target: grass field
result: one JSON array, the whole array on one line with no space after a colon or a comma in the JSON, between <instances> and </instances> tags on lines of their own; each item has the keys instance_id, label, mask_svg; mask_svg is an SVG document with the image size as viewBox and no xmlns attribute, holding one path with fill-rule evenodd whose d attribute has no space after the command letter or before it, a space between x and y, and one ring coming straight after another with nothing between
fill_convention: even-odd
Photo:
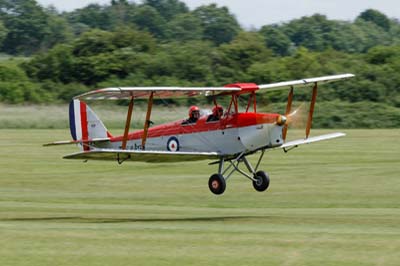
<instances>
[{"instance_id":1,"label":"grass field","mask_svg":"<svg viewBox=\"0 0 400 266\"><path fill-rule=\"evenodd\" d=\"M249 181L239 176L230 179L225 194L218 196L209 193L207 185L208 177L216 171L216 166L208 166L206 162L175 164L114 163L69 161L60 159L62 155L76 151L75 147L41 147L42 143L70 138L67 130L12 130L2 129L0 136L0 265L200 265L393 265L400 266L400 130L344 130L348 135L344 138L304 146L286 154L278 150L267 153L261 167L271 174L271 188L265 193L256 192ZM315 129L314 134L328 132Z\"/></svg>"}]
</instances>

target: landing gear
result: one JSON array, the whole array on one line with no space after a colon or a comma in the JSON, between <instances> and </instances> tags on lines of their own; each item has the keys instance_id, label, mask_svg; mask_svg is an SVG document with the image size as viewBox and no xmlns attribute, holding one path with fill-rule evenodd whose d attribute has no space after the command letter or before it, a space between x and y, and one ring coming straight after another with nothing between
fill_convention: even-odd
<instances>
[{"instance_id":1,"label":"landing gear","mask_svg":"<svg viewBox=\"0 0 400 266\"><path fill-rule=\"evenodd\" d=\"M210 191L215 194L218 195L222 194L225 190L226 186L226 183L224 177L220 174L213 174L210 178L208 183Z\"/></svg>"},{"instance_id":2,"label":"landing gear","mask_svg":"<svg viewBox=\"0 0 400 266\"><path fill-rule=\"evenodd\" d=\"M235 158L227 160L229 166L224 170L225 158L221 157L218 163L219 165L218 173L211 176L208 183L210 191L215 194L218 195L222 194L225 190L226 186L226 182L235 171L241 174L251 180L255 189L256 190L261 192L266 190L269 186L270 180L268 174L263 171L257 171L259 165L263 157L265 150L262 150L261 154L258 160L256 167L254 169L243 153ZM247 169L249 173L246 172L239 168L239 163L243 162Z\"/></svg>"},{"instance_id":3,"label":"landing gear","mask_svg":"<svg viewBox=\"0 0 400 266\"><path fill-rule=\"evenodd\" d=\"M254 177L255 181L253 181L253 186L255 189L256 190L260 192L264 191L268 188L270 180L268 174L263 171L258 171Z\"/></svg>"}]
</instances>

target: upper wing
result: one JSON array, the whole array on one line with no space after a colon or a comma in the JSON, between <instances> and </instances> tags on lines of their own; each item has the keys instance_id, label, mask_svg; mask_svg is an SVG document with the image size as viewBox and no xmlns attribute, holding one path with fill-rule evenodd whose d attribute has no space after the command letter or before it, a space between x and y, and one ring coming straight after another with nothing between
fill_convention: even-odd
<instances>
[{"instance_id":1,"label":"upper wing","mask_svg":"<svg viewBox=\"0 0 400 266\"><path fill-rule=\"evenodd\" d=\"M214 87L122 87L118 88L107 88L95 90L76 96L75 99L85 99L89 100L104 99L124 99L133 97L136 98L148 98L151 92L156 96L163 98L167 98L189 96L205 95L206 96L213 95L213 93L227 92L236 91L240 91L240 88Z\"/></svg>"},{"instance_id":2,"label":"upper wing","mask_svg":"<svg viewBox=\"0 0 400 266\"><path fill-rule=\"evenodd\" d=\"M215 152L180 152L158 151L125 150L109 149L95 149L95 150L80 152L64 156L63 158L68 159L80 159L87 160L91 159L96 160L108 160L117 161L121 162L126 160L135 161L156 163L169 162L193 161L209 159L215 159L219 158L219 154Z\"/></svg>"},{"instance_id":3,"label":"upper wing","mask_svg":"<svg viewBox=\"0 0 400 266\"><path fill-rule=\"evenodd\" d=\"M345 136L345 134L340 132L336 133L332 133L318 136L306 138L307 139L300 139L287 142L276 148L284 148L297 147L298 145L307 144L324 140L328 140L331 139Z\"/></svg>"},{"instance_id":4,"label":"upper wing","mask_svg":"<svg viewBox=\"0 0 400 266\"><path fill-rule=\"evenodd\" d=\"M168 98L188 96L196 96L200 95L209 96L218 93L226 93L245 90L248 91L253 91L265 89L268 91L278 90L292 86L303 86L314 83L325 83L348 78L354 77L354 74L341 74L339 75L335 75L312 78L290 81L268 84L259 85L251 83L240 83L230 84L224 87L127 87L107 88L90 91L74 97L76 99L98 100L105 99L125 99L133 97L136 98L148 98L151 93L161 98Z\"/></svg>"},{"instance_id":5,"label":"upper wing","mask_svg":"<svg viewBox=\"0 0 400 266\"><path fill-rule=\"evenodd\" d=\"M305 86L309 84L317 83L321 84L322 83L326 83L349 78L356 76L353 74L347 73L349 74L344 74L327 76L311 78L306 79L289 81L276 83L259 85L258 86L259 89L265 89L268 91L272 91L276 90L285 89L288 87L293 86L299 87L300 86Z\"/></svg>"}]
</instances>

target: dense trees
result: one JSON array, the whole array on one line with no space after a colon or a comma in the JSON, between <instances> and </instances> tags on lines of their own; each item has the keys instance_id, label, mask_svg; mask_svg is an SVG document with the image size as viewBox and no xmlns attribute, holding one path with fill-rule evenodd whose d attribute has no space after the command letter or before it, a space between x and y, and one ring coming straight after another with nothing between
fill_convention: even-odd
<instances>
[{"instance_id":1,"label":"dense trees","mask_svg":"<svg viewBox=\"0 0 400 266\"><path fill-rule=\"evenodd\" d=\"M189 11L188 7L184 3L177 0L145 0L143 5L147 5L153 7L164 19L169 20L173 19L176 16L184 13L188 13Z\"/></svg>"},{"instance_id":2,"label":"dense trees","mask_svg":"<svg viewBox=\"0 0 400 266\"><path fill-rule=\"evenodd\" d=\"M51 9L47 10L38 5L35 0L17 0L13 1L7 0L0 0L0 37L1 51L9 54L30 55L39 51L51 48L54 44L64 42L70 39L70 28L66 21Z\"/></svg>"},{"instance_id":3,"label":"dense trees","mask_svg":"<svg viewBox=\"0 0 400 266\"><path fill-rule=\"evenodd\" d=\"M47 16L42 8L34 0L26 1L19 0L21 1L3 1L2 7L0 10L3 24L8 31L3 43L3 51L14 54L16 53L25 54L30 54L38 50L47 34Z\"/></svg>"},{"instance_id":4,"label":"dense trees","mask_svg":"<svg viewBox=\"0 0 400 266\"><path fill-rule=\"evenodd\" d=\"M202 28L204 29L203 39L213 41L216 45L229 42L236 36L240 29L239 25L234 16L231 15L226 7L217 8L216 4L212 4L207 6L202 6L194 10L193 14L200 19Z\"/></svg>"},{"instance_id":5,"label":"dense trees","mask_svg":"<svg viewBox=\"0 0 400 266\"><path fill-rule=\"evenodd\" d=\"M236 19L226 7L220 7L215 4L207 5L191 10L180 0L145 0L140 3L124 0L111 0L109 5L91 4L83 8L68 12L60 13L52 7L43 8L34 0L0 0L0 53L16 56L29 56L28 59L0 59L0 101L12 103L50 101L68 101L71 96L94 87L138 85L210 85L217 86L238 81L264 83L322 75L349 72L355 73L358 77L343 83L334 83L319 92L319 99L324 101L360 103L364 104L370 102L383 103L396 109L400 106L400 22L372 9L365 10L352 22L329 20L326 16L318 14L308 17L304 17L280 24L266 25L257 30L247 31L241 28ZM260 97L260 102L285 101L287 95L280 93ZM296 101L308 100L309 95L300 91L296 96Z\"/></svg>"},{"instance_id":6,"label":"dense trees","mask_svg":"<svg viewBox=\"0 0 400 266\"><path fill-rule=\"evenodd\" d=\"M56 44L69 42L78 37L85 32L95 29L113 32L122 26L137 29L151 33L161 43L172 41L185 41L199 40L210 41L217 46L225 43L229 43L242 31L236 19L226 7L219 7L215 4L201 6L191 11L184 3L177 0L147 0L139 4L132 1L122 0L113 0L107 5L91 4L83 8L60 14L53 8L43 8L34 0L0 0L0 36L1 52L18 55L29 55L52 48ZM350 22L329 20L326 16L318 14L308 17L304 17L277 25L266 25L258 31L264 38L265 45L274 51L275 55L288 56L301 46L313 51L323 51L330 48L351 53L364 53L376 45L387 45L400 44L400 23L396 20L390 19L384 14L376 10L368 9L360 14L354 22Z\"/></svg>"},{"instance_id":7,"label":"dense trees","mask_svg":"<svg viewBox=\"0 0 400 266\"><path fill-rule=\"evenodd\" d=\"M22 66L30 77L39 82L45 80L50 80L54 82L68 83L73 82L81 82L87 85L94 85L113 76L120 78L126 77L137 65L137 54L141 53L145 55L152 52L155 48L155 41L148 33L122 27L118 31L112 32L104 31L97 29L84 33L70 44L61 44L56 46L47 52L36 55L31 61L25 62Z\"/></svg>"},{"instance_id":8,"label":"dense trees","mask_svg":"<svg viewBox=\"0 0 400 266\"><path fill-rule=\"evenodd\" d=\"M376 10L370 9L368 9L360 14L358 18L363 20L365 21L369 21L380 27L386 31L387 31L390 29L391 23L389 19L382 13Z\"/></svg>"},{"instance_id":9,"label":"dense trees","mask_svg":"<svg viewBox=\"0 0 400 266\"><path fill-rule=\"evenodd\" d=\"M302 46L315 51L321 51L330 48L351 53L364 53L370 48L377 45L390 45L395 43L399 43L400 39L398 32L400 25L397 21L391 21L383 14L374 10L367 10L357 18L354 23L339 21L328 20L325 15L316 14L310 17L304 17L290 21L281 25L268 25L263 27L260 32L265 36L267 45L269 46L280 55L288 54L288 50L290 46L290 42L296 47ZM368 15L371 11L374 15ZM393 30L390 28L393 24Z\"/></svg>"}]
</instances>

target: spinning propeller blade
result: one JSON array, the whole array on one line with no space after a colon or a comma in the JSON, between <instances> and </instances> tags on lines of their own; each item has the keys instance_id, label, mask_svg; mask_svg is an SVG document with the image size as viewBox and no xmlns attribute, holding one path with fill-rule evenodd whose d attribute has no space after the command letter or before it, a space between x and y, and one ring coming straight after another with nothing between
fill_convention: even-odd
<instances>
[{"instance_id":1,"label":"spinning propeller blade","mask_svg":"<svg viewBox=\"0 0 400 266\"><path fill-rule=\"evenodd\" d=\"M298 122L302 123L303 117L299 111L303 105L300 105L294 112L290 113L292 105L293 95L293 86L291 86L290 92L289 92L285 115L287 120L286 121L284 125L284 127L282 131L282 136L284 143L287 135L288 125L293 123L294 122ZM306 125L306 139L309 137L312 124L314 109L315 104L317 95L317 88L318 90L317 82L315 82L313 88L312 93L312 97L310 102L310 106Z\"/></svg>"},{"instance_id":2,"label":"spinning propeller blade","mask_svg":"<svg viewBox=\"0 0 400 266\"><path fill-rule=\"evenodd\" d=\"M305 107L304 102L300 104L294 111L287 115L287 125L291 124L289 125L292 127L300 128L304 127L305 123Z\"/></svg>"}]
</instances>

